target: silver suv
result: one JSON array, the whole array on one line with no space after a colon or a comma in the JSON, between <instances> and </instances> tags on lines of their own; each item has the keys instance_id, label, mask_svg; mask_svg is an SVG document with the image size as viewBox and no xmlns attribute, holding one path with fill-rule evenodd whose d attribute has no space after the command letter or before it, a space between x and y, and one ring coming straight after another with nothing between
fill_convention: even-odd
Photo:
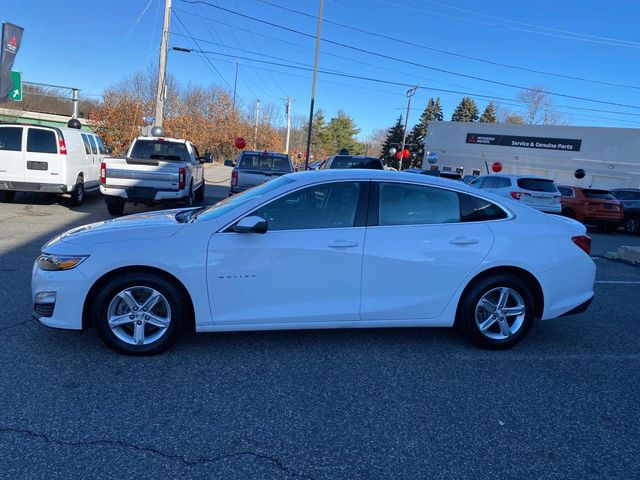
<instances>
[{"instance_id":1,"label":"silver suv","mask_svg":"<svg viewBox=\"0 0 640 480\"><path fill-rule=\"evenodd\" d=\"M480 176L472 180L468 185L479 189L486 190L498 195L520 201L522 203L544 212L549 213L560 214L562 209L560 201L561 196L553 180L531 176L502 174L492 174Z\"/></svg>"},{"instance_id":2,"label":"silver suv","mask_svg":"<svg viewBox=\"0 0 640 480\"><path fill-rule=\"evenodd\" d=\"M234 168L231 175L231 179L229 196L266 182L274 178L290 173L294 171L290 157L288 155L276 152L262 151L243 151L239 154L236 164L229 160L224 161L226 166L230 166Z\"/></svg>"}]
</instances>

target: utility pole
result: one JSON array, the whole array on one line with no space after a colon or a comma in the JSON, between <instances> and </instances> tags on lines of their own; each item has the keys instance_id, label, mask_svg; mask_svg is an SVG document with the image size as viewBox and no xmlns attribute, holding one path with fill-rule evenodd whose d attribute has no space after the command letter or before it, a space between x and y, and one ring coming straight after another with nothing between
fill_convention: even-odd
<instances>
[{"instance_id":1,"label":"utility pole","mask_svg":"<svg viewBox=\"0 0 640 480\"><path fill-rule=\"evenodd\" d=\"M166 72L167 52L169 31L171 11L171 0L165 0L165 6L163 28L161 42L159 64L156 102L155 117L155 125L161 127L163 123L164 106L164 102L166 95Z\"/></svg>"},{"instance_id":2,"label":"utility pole","mask_svg":"<svg viewBox=\"0 0 640 480\"><path fill-rule=\"evenodd\" d=\"M239 63L237 59L236 61L235 78L234 82L233 101L233 111L235 114L236 106L236 97L237 87L238 73Z\"/></svg>"},{"instance_id":3,"label":"utility pole","mask_svg":"<svg viewBox=\"0 0 640 480\"><path fill-rule=\"evenodd\" d=\"M291 120L291 102L296 100L290 97L285 97L287 98L282 98L286 103L287 130L286 133L286 141L285 152L289 155L290 138Z\"/></svg>"},{"instance_id":4,"label":"utility pole","mask_svg":"<svg viewBox=\"0 0 640 480\"><path fill-rule=\"evenodd\" d=\"M256 102L255 117L254 138L254 150L257 150L257 142L258 126L260 107L260 102L259 98Z\"/></svg>"},{"instance_id":5,"label":"utility pole","mask_svg":"<svg viewBox=\"0 0 640 480\"><path fill-rule=\"evenodd\" d=\"M412 96L416 93L417 89L420 88L418 84L414 87L410 88L407 92L408 103L407 110L405 118L405 123L404 127L403 138L400 153L399 166L398 171L402 171L402 165L404 157L403 155L405 147L406 138L407 136L408 120L410 109Z\"/></svg>"},{"instance_id":6,"label":"utility pole","mask_svg":"<svg viewBox=\"0 0 640 480\"><path fill-rule=\"evenodd\" d=\"M323 5L324 1L320 0L317 26L317 30L315 50L314 70L313 71L312 89L310 107L310 111L305 160L305 172L308 168L312 133L312 125L314 108L315 98L316 83L318 63L320 44L320 39L322 23Z\"/></svg>"}]
</instances>

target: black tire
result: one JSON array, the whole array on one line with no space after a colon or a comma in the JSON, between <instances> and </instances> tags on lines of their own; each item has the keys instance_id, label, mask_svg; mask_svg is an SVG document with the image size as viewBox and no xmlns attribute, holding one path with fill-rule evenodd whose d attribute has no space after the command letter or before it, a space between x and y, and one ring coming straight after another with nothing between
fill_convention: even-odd
<instances>
[{"instance_id":1,"label":"black tire","mask_svg":"<svg viewBox=\"0 0 640 480\"><path fill-rule=\"evenodd\" d=\"M530 287L519 277L509 274L496 274L496 275L479 280L467 288L460 302L455 326L476 345L484 349L496 350L509 348L517 344L527 335L535 320L535 309L534 298ZM525 308L523 316L507 318L507 325L515 326L518 321L519 327L512 332L507 338L490 338L490 336L501 337L500 321L495 320L487 330L486 334L481 331L476 316L476 308L482 310L484 315L489 313L479 306L480 300L487 295L492 295L500 289L505 287L516 292L520 298L517 302L514 297L508 297L517 304L521 300Z\"/></svg>"},{"instance_id":2,"label":"black tire","mask_svg":"<svg viewBox=\"0 0 640 480\"><path fill-rule=\"evenodd\" d=\"M0 191L0 203L9 203L13 202L16 193L15 191L11 191L3 190L4 191Z\"/></svg>"},{"instance_id":3,"label":"black tire","mask_svg":"<svg viewBox=\"0 0 640 480\"><path fill-rule=\"evenodd\" d=\"M84 182L82 177L78 177L75 184L74 188L71 193L70 205L75 207L80 206L84 203L85 195Z\"/></svg>"},{"instance_id":4,"label":"black tire","mask_svg":"<svg viewBox=\"0 0 640 480\"><path fill-rule=\"evenodd\" d=\"M113 216L119 216L123 215L125 205L125 201L121 200L122 199L118 199L114 201L110 201L106 203L108 212Z\"/></svg>"},{"instance_id":5,"label":"black tire","mask_svg":"<svg viewBox=\"0 0 640 480\"><path fill-rule=\"evenodd\" d=\"M203 202L205 198L205 184L204 181L200 188L197 189L195 193L195 201L199 203Z\"/></svg>"},{"instance_id":6,"label":"black tire","mask_svg":"<svg viewBox=\"0 0 640 480\"><path fill-rule=\"evenodd\" d=\"M123 354L136 356L153 355L161 353L170 347L175 342L187 321L188 312L185 307L188 303L183 294L175 287L173 283L161 276L143 272L122 274L114 277L101 287L93 302L92 315L92 321L102 341L111 348ZM150 343L137 345L128 342L119 337L109 325L108 316L111 303L123 307L117 294L129 288L139 288L154 289L162 295L168 304L170 323L160 337ZM132 333L136 323L143 322L142 318L120 327L119 334L125 337ZM146 322L142 326L143 330L151 335L157 334L161 330ZM146 315L139 310L139 314Z\"/></svg>"},{"instance_id":7,"label":"black tire","mask_svg":"<svg viewBox=\"0 0 640 480\"><path fill-rule=\"evenodd\" d=\"M635 235L640 234L640 216L633 215L626 218L625 221L625 228L626 232Z\"/></svg>"},{"instance_id":8,"label":"black tire","mask_svg":"<svg viewBox=\"0 0 640 480\"><path fill-rule=\"evenodd\" d=\"M192 207L196 203L195 196L193 189L193 183L191 183L190 186L189 190L189 194L185 197L184 198L186 207Z\"/></svg>"}]
</instances>

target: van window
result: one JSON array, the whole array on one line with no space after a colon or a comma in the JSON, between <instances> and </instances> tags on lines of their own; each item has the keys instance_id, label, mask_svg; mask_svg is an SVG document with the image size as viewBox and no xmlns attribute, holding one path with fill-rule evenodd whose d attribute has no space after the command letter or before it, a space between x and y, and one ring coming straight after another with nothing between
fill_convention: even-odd
<instances>
[{"instance_id":1,"label":"van window","mask_svg":"<svg viewBox=\"0 0 640 480\"><path fill-rule=\"evenodd\" d=\"M81 135L84 145L86 155L87 154L91 154L91 148L88 137L86 134L82 133Z\"/></svg>"},{"instance_id":2,"label":"van window","mask_svg":"<svg viewBox=\"0 0 640 480\"><path fill-rule=\"evenodd\" d=\"M95 140L96 140L98 146L98 150L100 154L106 154L106 150L102 141L100 137L99 136L95 136Z\"/></svg>"},{"instance_id":3,"label":"van window","mask_svg":"<svg viewBox=\"0 0 640 480\"><path fill-rule=\"evenodd\" d=\"M49 130L29 128L27 139L27 151L35 153L47 153L54 154L58 153L56 138L54 131Z\"/></svg>"},{"instance_id":4,"label":"van window","mask_svg":"<svg viewBox=\"0 0 640 480\"><path fill-rule=\"evenodd\" d=\"M98 153L97 146L95 139L93 135L87 135L89 139L91 147L91 149L93 154L97 154Z\"/></svg>"},{"instance_id":5,"label":"van window","mask_svg":"<svg viewBox=\"0 0 640 480\"><path fill-rule=\"evenodd\" d=\"M21 151L22 145L22 127L2 127L0 130L0 150L15 151Z\"/></svg>"}]
</instances>

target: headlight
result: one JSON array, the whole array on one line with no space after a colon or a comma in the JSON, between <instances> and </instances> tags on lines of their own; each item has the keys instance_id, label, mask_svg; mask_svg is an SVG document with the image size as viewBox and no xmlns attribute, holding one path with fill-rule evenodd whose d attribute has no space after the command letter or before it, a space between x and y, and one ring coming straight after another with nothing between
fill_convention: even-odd
<instances>
[{"instance_id":1,"label":"headlight","mask_svg":"<svg viewBox=\"0 0 640 480\"><path fill-rule=\"evenodd\" d=\"M41 269L47 271L51 271L68 270L74 268L87 258L86 256L77 256L57 255L43 254L38 257L36 262Z\"/></svg>"}]
</instances>

